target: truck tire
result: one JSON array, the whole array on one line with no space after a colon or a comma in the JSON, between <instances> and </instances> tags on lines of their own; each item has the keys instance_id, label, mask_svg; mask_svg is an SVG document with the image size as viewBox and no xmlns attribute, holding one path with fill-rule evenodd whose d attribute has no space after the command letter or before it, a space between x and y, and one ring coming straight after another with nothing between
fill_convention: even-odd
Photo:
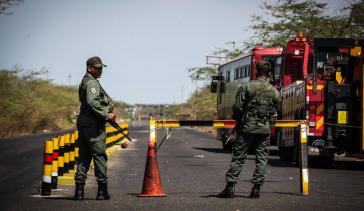
<instances>
[{"instance_id":1,"label":"truck tire","mask_svg":"<svg viewBox=\"0 0 364 211\"><path fill-rule=\"evenodd\" d=\"M309 165L313 167L328 168L329 168L333 165L334 157L334 153L329 153L328 155L316 156L309 156Z\"/></svg>"},{"instance_id":2,"label":"truck tire","mask_svg":"<svg viewBox=\"0 0 364 211\"><path fill-rule=\"evenodd\" d=\"M294 152L293 147L279 147L279 156L282 161L291 161L293 160L293 156Z\"/></svg>"},{"instance_id":3,"label":"truck tire","mask_svg":"<svg viewBox=\"0 0 364 211\"><path fill-rule=\"evenodd\" d=\"M279 154L280 159L283 161L292 161L293 157L293 149L290 147L283 147L281 146L282 138L282 129L280 128L276 128L276 137L277 143Z\"/></svg>"}]
</instances>

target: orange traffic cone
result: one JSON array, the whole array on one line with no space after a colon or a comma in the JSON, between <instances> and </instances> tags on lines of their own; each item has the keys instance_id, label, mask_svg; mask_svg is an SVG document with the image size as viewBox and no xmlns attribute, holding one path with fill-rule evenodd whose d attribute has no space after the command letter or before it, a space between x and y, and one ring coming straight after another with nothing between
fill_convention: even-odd
<instances>
[{"instance_id":1,"label":"orange traffic cone","mask_svg":"<svg viewBox=\"0 0 364 211\"><path fill-rule=\"evenodd\" d=\"M145 172L144 176L144 180L143 184L142 193L138 194L139 197L163 197L167 195L163 192L162 184L161 183L158 165L157 161L156 156L155 144L153 142L149 142L148 145L148 151L147 155Z\"/></svg>"}]
</instances>

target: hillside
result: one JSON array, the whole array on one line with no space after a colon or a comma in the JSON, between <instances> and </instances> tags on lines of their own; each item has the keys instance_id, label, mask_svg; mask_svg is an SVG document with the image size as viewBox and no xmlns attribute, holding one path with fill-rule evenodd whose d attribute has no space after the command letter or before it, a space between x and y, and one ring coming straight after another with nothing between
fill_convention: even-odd
<instances>
[{"instance_id":1,"label":"hillside","mask_svg":"<svg viewBox=\"0 0 364 211\"><path fill-rule=\"evenodd\" d=\"M71 86L55 85L49 80L40 79L37 72L11 71L2 69L0 72L0 106L1 110L0 123L0 138L51 131L54 131L75 128L75 124L79 107L77 87ZM128 104L116 102L115 109L118 116L126 116L125 108Z\"/></svg>"},{"instance_id":2,"label":"hillside","mask_svg":"<svg viewBox=\"0 0 364 211\"><path fill-rule=\"evenodd\" d=\"M192 115L194 119L203 120L203 119L208 120L216 119L216 112L217 114L216 105L216 94L210 92L210 86L208 85L204 87L199 89L193 94L191 96L187 101L187 102L184 106Z\"/></svg>"}]
</instances>

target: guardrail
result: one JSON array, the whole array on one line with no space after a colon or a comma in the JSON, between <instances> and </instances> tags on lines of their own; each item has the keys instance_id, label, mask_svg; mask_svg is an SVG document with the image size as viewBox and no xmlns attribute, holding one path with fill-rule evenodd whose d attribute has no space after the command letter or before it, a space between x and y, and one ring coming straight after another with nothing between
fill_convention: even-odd
<instances>
[{"instance_id":1,"label":"guardrail","mask_svg":"<svg viewBox=\"0 0 364 211\"><path fill-rule=\"evenodd\" d=\"M162 196L166 196L163 190L160 178L159 169L156 157L157 132L157 128L166 127L197 126L204 126L226 128L231 128L235 127L236 123L234 120L194 120L190 121L166 120L150 120L150 127L149 136L148 151L145 172L144 176L142 192L138 196L158 197ZM274 127L296 127L300 128L300 137L299 141L300 161L300 192L305 196L309 196L309 182L308 165L307 142L307 124L306 120L277 120Z\"/></svg>"},{"instance_id":2,"label":"guardrail","mask_svg":"<svg viewBox=\"0 0 364 211\"><path fill-rule=\"evenodd\" d=\"M44 151L43 170L43 174L41 190L41 196L51 196L51 189L57 189L59 180L65 177L73 179L76 169L77 160L79 156L78 152L79 150L77 146L78 132L79 131L75 130L74 131L55 137L44 142ZM106 129L107 136L106 141L106 146L108 150L115 145L122 142L126 141L126 138L114 128L110 126L107 126ZM124 129L128 135L128 124L120 124L120 127Z\"/></svg>"}]
</instances>

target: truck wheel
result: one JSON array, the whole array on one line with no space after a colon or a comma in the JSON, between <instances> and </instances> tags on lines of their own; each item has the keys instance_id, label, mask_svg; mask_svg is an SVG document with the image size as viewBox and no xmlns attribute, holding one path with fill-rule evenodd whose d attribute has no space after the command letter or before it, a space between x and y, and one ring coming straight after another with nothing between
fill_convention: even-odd
<instances>
[{"instance_id":1,"label":"truck wheel","mask_svg":"<svg viewBox=\"0 0 364 211\"><path fill-rule=\"evenodd\" d=\"M310 156L309 159L309 165L313 167L316 167L329 168L333 165L334 157L334 153L330 153L330 154L323 156Z\"/></svg>"},{"instance_id":2,"label":"truck wheel","mask_svg":"<svg viewBox=\"0 0 364 211\"><path fill-rule=\"evenodd\" d=\"M292 161L293 159L293 147L279 147L279 156L282 161Z\"/></svg>"}]
</instances>

